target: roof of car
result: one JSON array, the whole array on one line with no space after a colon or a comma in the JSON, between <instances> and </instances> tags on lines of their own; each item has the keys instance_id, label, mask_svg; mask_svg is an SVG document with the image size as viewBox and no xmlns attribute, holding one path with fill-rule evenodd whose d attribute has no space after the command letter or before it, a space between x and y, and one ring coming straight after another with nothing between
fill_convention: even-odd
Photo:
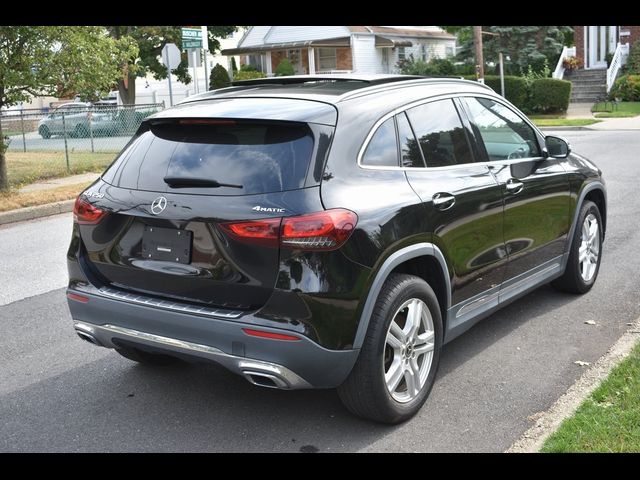
<instances>
[{"instance_id":1,"label":"roof of car","mask_svg":"<svg viewBox=\"0 0 640 480\"><path fill-rule=\"evenodd\" d=\"M189 97L181 102L181 104L213 99L241 97L274 97L302 99L319 101L335 105L349 99L411 86L448 85L454 88L464 85L468 89L483 91L493 91L487 86L460 78L444 77L429 77L402 75L374 74L367 75L347 74L326 75L303 75L263 78L232 82L232 86L207 92Z\"/></svg>"}]
</instances>

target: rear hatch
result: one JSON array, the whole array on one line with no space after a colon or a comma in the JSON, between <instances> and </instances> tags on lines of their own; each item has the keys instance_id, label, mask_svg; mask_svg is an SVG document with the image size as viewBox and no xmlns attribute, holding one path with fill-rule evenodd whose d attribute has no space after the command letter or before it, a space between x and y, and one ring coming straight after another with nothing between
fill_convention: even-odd
<instances>
[{"instance_id":1,"label":"rear hatch","mask_svg":"<svg viewBox=\"0 0 640 480\"><path fill-rule=\"evenodd\" d=\"M81 198L85 209L95 207L107 213L94 222L90 214L78 217L86 264L99 282L112 288L209 306L247 310L259 308L267 301L274 287L278 273L279 247L264 231L265 223L251 224L252 220L274 218L267 228L279 229L281 217L322 210L319 192L320 173L333 127L299 121L216 118L171 118L161 117L147 121L98 182L88 189ZM244 230L238 236L237 224Z\"/></svg>"}]
</instances>

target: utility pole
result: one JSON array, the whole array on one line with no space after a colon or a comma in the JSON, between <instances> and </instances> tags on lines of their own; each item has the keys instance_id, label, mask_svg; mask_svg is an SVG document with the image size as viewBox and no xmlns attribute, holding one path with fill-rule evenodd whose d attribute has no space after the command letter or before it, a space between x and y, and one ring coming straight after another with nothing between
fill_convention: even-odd
<instances>
[{"instance_id":1,"label":"utility pole","mask_svg":"<svg viewBox=\"0 0 640 480\"><path fill-rule=\"evenodd\" d=\"M484 84L484 63L483 58L482 35L482 26L473 26L474 36L475 51L476 65L476 74L478 82Z\"/></svg>"}]
</instances>

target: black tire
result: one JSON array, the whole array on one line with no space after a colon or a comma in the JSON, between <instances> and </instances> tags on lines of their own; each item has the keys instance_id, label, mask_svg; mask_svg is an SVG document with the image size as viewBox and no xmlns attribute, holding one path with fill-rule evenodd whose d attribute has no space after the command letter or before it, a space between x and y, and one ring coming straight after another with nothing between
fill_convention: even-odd
<instances>
[{"instance_id":1,"label":"black tire","mask_svg":"<svg viewBox=\"0 0 640 480\"><path fill-rule=\"evenodd\" d=\"M552 282L552 285L559 290L570 293L583 294L589 291L596 281L598 274L602 256L603 225L600 212L597 206L594 202L587 200L582 204L571 243L570 252L566 267L562 276ZM598 226L598 251L599 253L597 258L595 272L590 280L585 281L581 274L581 269L579 261L579 251L582 240L582 226L586 218L591 214L596 218Z\"/></svg>"},{"instance_id":2,"label":"black tire","mask_svg":"<svg viewBox=\"0 0 640 480\"><path fill-rule=\"evenodd\" d=\"M76 138L85 138L89 136L89 132L86 126L81 124L77 124L72 135Z\"/></svg>"},{"instance_id":3,"label":"black tire","mask_svg":"<svg viewBox=\"0 0 640 480\"><path fill-rule=\"evenodd\" d=\"M114 350L122 356L137 363L152 366L162 366L175 364L181 361L178 358L166 355L147 352L136 348L120 346Z\"/></svg>"},{"instance_id":4,"label":"black tire","mask_svg":"<svg viewBox=\"0 0 640 480\"><path fill-rule=\"evenodd\" d=\"M347 380L338 389L339 397L348 410L357 416L388 424L396 424L409 419L418 412L426 400L434 383L439 361L443 335L442 320L437 298L431 287L419 277L403 274L392 274L386 281L379 295L370 320L367 333L357 361ZM404 303L413 298L420 299L426 304L433 320L434 334L434 346L431 366L425 382L416 397L406 403L402 403L394 399L387 388L384 377L384 365L386 336L394 315Z\"/></svg>"},{"instance_id":5,"label":"black tire","mask_svg":"<svg viewBox=\"0 0 640 480\"><path fill-rule=\"evenodd\" d=\"M44 139L48 139L52 136L51 135L49 128L45 125L42 125L39 129L39 133L42 138Z\"/></svg>"}]
</instances>

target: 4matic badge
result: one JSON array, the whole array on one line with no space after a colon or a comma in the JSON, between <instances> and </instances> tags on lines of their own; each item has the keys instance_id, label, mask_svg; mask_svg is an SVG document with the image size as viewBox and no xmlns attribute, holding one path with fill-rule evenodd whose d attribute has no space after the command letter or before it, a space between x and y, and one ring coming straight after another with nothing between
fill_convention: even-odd
<instances>
[{"instance_id":1,"label":"4matic badge","mask_svg":"<svg viewBox=\"0 0 640 480\"><path fill-rule=\"evenodd\" d=\"M280 213L284 213L286 209L282 208L270 207L264 207L257 205L259 206L255 206L251 209L254 211L261 212Z\"/></svg>"}]
</instances>

